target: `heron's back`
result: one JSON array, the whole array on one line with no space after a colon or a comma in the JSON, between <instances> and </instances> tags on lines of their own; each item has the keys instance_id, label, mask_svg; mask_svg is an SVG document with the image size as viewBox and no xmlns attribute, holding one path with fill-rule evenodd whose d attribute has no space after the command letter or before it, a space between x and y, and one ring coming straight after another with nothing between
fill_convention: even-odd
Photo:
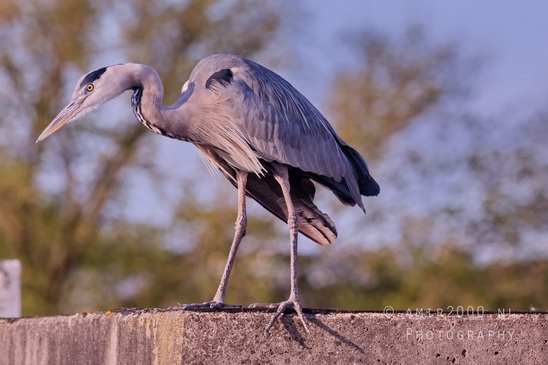
<instances>
[{"instance_id":1,"label":"heron's back","mask_svg":"<svg viewBox=\"0 0 548 365\"><path fill-rule=\"evenodd\" d=\"M213 162L230 179L235 169L242 169L257 176L248 180L247 194L281 219L287 220L287 210L284 206L283 195L269 179L269 165L280 164L288 166L292 179L291 183L292 199L300 205L304 226L320 226L327 229L330 233L320 230L320 237L313 238L314 234L302 232L319 243L331 243L336 235L336 229L331 219L313 204L314 188L311 179L332 190L342 203L353 206L357 204L364 209L361 196L379 195L380 187L371 176L364 158L340 138L326 119L309 101L288 82L272 71L254 62L234 55L219 54L210 56L200 61L192 72L189 81L196 83L196 94L200 102L209 103L205 108L213 105L216 111L198 121L206 126L203 131L204 138L215 157L205 154L209 160L223 160L225 163ZM235 143L227 140L236 136L242 153L229 153ZM247 168L251 160L260 163L264 169ZM230 133L221 135L220 130Z\"/></svg>"}]
</instances>

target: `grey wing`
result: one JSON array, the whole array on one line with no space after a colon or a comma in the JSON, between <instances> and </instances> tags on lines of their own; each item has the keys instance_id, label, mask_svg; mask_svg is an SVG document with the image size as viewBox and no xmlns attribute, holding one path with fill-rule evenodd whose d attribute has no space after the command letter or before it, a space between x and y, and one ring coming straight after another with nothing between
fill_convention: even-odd
<instances>
[{"instance_id":1,"label":"grey wing","mask_svg":"<svg viewBox=\"0 0 548 365\"><path fill-rule=\"evenodd\" d=\"M313 179L332 190L343 203L350 205L358 204L363 210L361 195L377 195L379 191L378 185L371 177L367 166L362 157L338 136L324 117L306 98L282 78L273 72L247 59L245 64L230 69L230 78L226 77L228 73L219 71L216 75L225 75L220 84L214 85L216 90L235 102L227 103L225 107L227 113L231 115L250 145L262 160L269 162L276 162L288 165L299 174Z\"/></svg>"}]
</instances>

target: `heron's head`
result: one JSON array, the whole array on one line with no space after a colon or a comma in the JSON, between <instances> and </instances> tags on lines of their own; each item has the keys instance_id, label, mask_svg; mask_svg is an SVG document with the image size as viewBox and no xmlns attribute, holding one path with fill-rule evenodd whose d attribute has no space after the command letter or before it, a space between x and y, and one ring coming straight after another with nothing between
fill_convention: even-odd
<instances>
[{"instance_id":1,"label":"heron's head","mask_svg":"<svg viewBox=\"0 0 548 365\"><path fill-rule=\"evenodd\" d=\"M95 110L105 103L118 95L127 89L127 83L120 78L116 70L120 65L116 65L98 69L90 72L80 78L77 83L70 102L54 119L46 128L39 137L36 142L42 141L68 123L77 119L90 112Z\"/></svg>"}]
</instances>

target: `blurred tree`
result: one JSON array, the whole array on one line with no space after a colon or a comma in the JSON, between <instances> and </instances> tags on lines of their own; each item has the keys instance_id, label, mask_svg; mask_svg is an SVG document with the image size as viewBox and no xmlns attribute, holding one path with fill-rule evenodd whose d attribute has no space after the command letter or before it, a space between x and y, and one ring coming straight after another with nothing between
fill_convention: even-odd
<instances>
[{"instance_id":1,"label":"blurred tree","mask_svg":"<svg viewBox=\"0 0 548 365\"><path fill-rule=\"evenodd\" d=\"M0 5L0 74L1 86L0 145L0 255L20 258L23 263L23 314L39 314L88 309L131 302L140 288L147 288L150 299L143 300L140 305L164 303L165 296L182 301L187 298L179 291L193 286L184 284L186 256L174 255L163 249L164 240L159 238L160 228L113 219L107 212L123 202L125 179L132 170L155 174L150 166L155 146L146 142L150 134L130 117L125 120L89 123L83 122L61 131L55 139L35 146L36 137L62 107L77 77L105 57L130 58L132 62L148 63L156 68L164 81L167 99L176 100L184 80L172 75L187 76L196 61L209 53L230 52L246 56L256 55L276 39L283 12L263 1L231 1L193 0L178 5L173 2L58 0L44 2L8 0ZM227 214L227 219L234 219L233 211L224 211L211 218L214 223ZM204 282L193 280L195 290ZM213 239L225 242L224 234ZM199 201L188 199L197 206Z\"/></svg>"},{"instance_id":2,"label":"blurred tree","mask_svg":"<svg viewBox=\"0 0 548 365\"><path fill-rule=\"evenodd\" d=\"M481 188L478 201L483 214L471 217L466 210L461 211L459 218L465 227L469 242L474 241L482 243L482 247L474 249L495 251L497 256L506 259L524 260L537 259L539 254L543 252L548 244L548 190L545 185L548 180L548 146L545 141L548 134L548 114L544 114L517 120L509 119L497 124L495 131L491 120L476 124L474 128L468 129L475 142L469 154L464 157L468 169Z\"/></svg>"},{"instance_id":3,"label":"blurred tree","mask_svg":"<svg viewBox=\"0 0 548 365\"><path fill-rule=\"evenodd\" d=\"M465 310L469 306L474 307L474 313L480 308L486 311L502 309L515 311L528 309L532 306L540 310L546 310L548 271L548 262L544 257L526 261L496 260L484 265L479 265L473 255L458 248L456 242L443 242L434 253L425 246L413 247L400 246L368 252L359 247L351 247L307 260L303 262L308 274L302 278L303 291L303 300L318 307L349 309L381 309L388 305L400 310L423 308L450 310L462 306Z\"/></svg>"},{"instance_id":4,"label":"blurred tree","mask_svg":"<svg viewBox=\"0 0 548 365\"><path fill-rule=\"evenodd\" d=\"M445 102L466 95L472 68L476 64L470 60L463 60L458 43L450 42L437 43L432 41L423 27L415 25L409 27L403 37L391 37L372 31L351 34L347 38L350 45L358 53L359 65L356 69L345 70L336 75L330 105L330 110L342 138L350 144L354 146L370 160L378 159L384 150L384 145L392 136L408 127L417 117L425 114L431 109Z\"/></svg>"},{"instance_id":5,"label":"blurred tree","mask_svg":"<svg viewBox=\"0 0 548 365\"><path fill-rule=\"evenodd\" d=\"M516 120L508 113L494 119L468 115L463 106L480 59L465 59L456 42L436 43L429 39L423 28L412 26L402 38L390 38L370 31L352 38L352 45L362 55L359 68L342 71L334 81L331 111L342 137L362 152L372 162L373 174L382 186L381 202L370 200L368 205L376 222L391 233L391 248L367 253L363 245L357 244L340 256L315 260L306 280L321 288L323 281L314 279L317 275L328 283L322 297L321 291L303 291L307 294L318 293L317 302L332 306L381 308L387 304L402 309L410 307L442 307L450 305L482 305L487 310L503 307L527 310L530 304L537 306L548 298L548 291L545 286L548 260L541 253L548 242L548 191L545 187L548 172L546 116ZM360 224L355 231L358 242L368 235ZM335 270L319 276L320 267ZM343 297L325 294L338 291ZM519 271L522 280L514 278ZM375 166L383 166L379 174Z\"/></svg>"}]
</instances>

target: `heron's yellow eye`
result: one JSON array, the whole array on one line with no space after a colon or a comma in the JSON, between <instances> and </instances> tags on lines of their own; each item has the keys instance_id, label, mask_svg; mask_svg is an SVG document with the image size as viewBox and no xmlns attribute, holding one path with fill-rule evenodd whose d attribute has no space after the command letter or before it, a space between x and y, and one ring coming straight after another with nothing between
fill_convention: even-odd
<instances>
[{"instance_id":1,"label":"heron's yellow eye","mask_svg":"<svg viewBox=\"0 0 548 365\"><path fill-rule=\"evenodd\" d=\"M91 84L87 84L86 86L86 90L89 92L93 91L94 89L94 85L90 83Z\"/></svg>"}]
</instances>

